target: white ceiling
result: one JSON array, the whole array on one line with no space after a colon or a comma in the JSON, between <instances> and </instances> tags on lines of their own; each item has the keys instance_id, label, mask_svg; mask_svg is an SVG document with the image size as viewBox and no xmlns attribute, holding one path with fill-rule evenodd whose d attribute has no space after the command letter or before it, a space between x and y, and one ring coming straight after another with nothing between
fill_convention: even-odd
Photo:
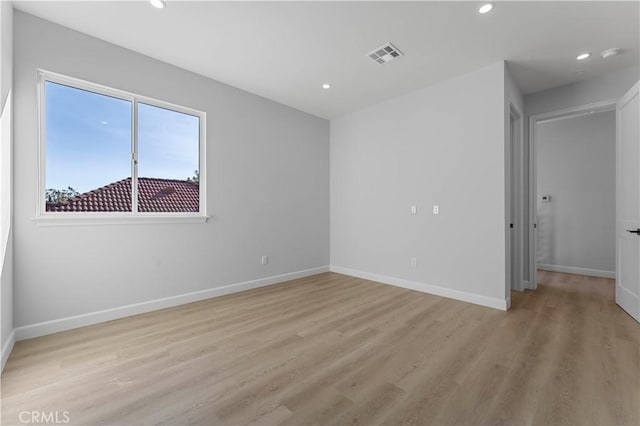
<instances>
[{"instance_id":1,"label":"white ceiling","mask_svg":"<svg viewBox=\"0 0 640 426\"><path fill-rule=\"evenodd\" d=\"M478 15L477 10L481 2L193 2L167 0L167 9L154 9L148 1L130 2L14 2L15 8L313 114L329 118L474 70L502 59L507 60L517 85L526 93L547 89L639 63L639 2L499 2L489 15ZM383 66L375 63L364 55L387 41L394 43L406 56ZM598 52L613 47L624 48L623 54L606 60L601 59ZM582 51L595 52L589 60L578 62L575 57ZM321 84L331 82L331 90L322 90Z\"/></svg>"}]
</instances>

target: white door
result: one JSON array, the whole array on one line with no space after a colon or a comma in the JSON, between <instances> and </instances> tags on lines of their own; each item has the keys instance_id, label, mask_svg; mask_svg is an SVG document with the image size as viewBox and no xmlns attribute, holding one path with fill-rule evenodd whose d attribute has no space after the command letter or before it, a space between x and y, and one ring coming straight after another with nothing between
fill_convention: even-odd
<instances>
[{"instance_id":1,"label":"white door","mask_svg":"<svg viewBox=\"0 0 640 426\"><path fill-rule=\"evenodd\" d=\"M617 260L616 275L616 303L638 321L640 321L640 174L640 165L639 82L618 102L616 112L617 119L616 156L617 181L616 190L617 203L616 226L616 256Z\"/></svg>"}]
</instances>

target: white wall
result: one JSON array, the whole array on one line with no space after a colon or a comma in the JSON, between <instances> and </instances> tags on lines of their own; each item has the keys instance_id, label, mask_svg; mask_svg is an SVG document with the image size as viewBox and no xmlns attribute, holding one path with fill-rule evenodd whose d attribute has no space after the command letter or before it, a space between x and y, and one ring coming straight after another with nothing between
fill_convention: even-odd
<instances>
[{"instance_id":1,"label":"white wall","mask_svg":"<svg viewBox=\"0 0 640 426\"><path fill-rule=\"evenodd\" d=\"M15 230L14 237L15 319L17 327L241 282L329 265L329 123L324 120L23 13L15 11L15 94L14 98L15 176ZM37 153L37 126L36 71L37 67L207 112L207 193L208 213L214 217L208 224L170 224L40 227L33 220L36 211ZM263 267L259 261L262 254L270 255L269 265Z\"/></svg>"},{"instance_id":2,"label":"white wall","mask_svg":"<svg viewBox=\"0 0 640 426\"><path fill-rule=\"evenodd\" d=\"M640 71L637 65L609 73L590 79L551 89L527 95L525 99L525 107L527 115L539 114L572 107L619 98L627 92L640 78Z\"/></svg>"},{"instance_id":3,"label":"white wall","mask_svg":"<svg viewBox=\"0 0 640 426\"><path fill-rule=\"evenodd\" d=\"M605 112L543 123L539 124L537 129L538 247L538 264L543 269L550 268L572 272L613 276L615 269L615 111ZM542 194L551 195L551 203L542 203L540 199Z\"/></svg>"},{"instance_id":4,"label":"white wall","mask_svg":"<svg viewBox=\"0 0 640 426\"><path fill-rule=\"evenodd\" d=\"M12 149L12 135L11 130L12 118L12 99L10 95L12 86L13 62L13 11L11 3L2 1L0 5L0 56L1 60L0 73L0 299L1 305L0 324L1 366L4 366L13 341L12 334L14 324L13 319L13 248L11 226L12 171L11 167Z\"/></svg>"},{"instance_id":5,"label":"white wall","mask_svg":"<svg viewBox=\"0 0 640 426\"><path fill-rule=\"evenodd\" d=\"M12 59L13 55L13 8L10 1L2 1L0 5L0 52L2 61L0 64L0 105L4 105L8 94L12 86L13 63Z\"/></svg>"},{"instance_id":6,"label":"white wall","mask_svg":"<svg viewBox=\"0 0 640 426\"><path fill-rule=\"evenodd\" d=\"M331 122L331 263L334 270L380 279L501 308L506 308L505 285L505 96L504 63L500 62L483 69L344 116ZM431 214L432 205L440 205L440 215ZM417 269L410 268L410 257L417 257ZM410 205L418 206L418 215L410 215Z\"/></svg>"},{"instance_id":7,"label":"white wall","mask_svg":"<svg viewBox=\"0 0 640 426\"><path fill-rule=\"evenodd\" d=\"M505 84L505 96L506 106L508 109L509 105L507 104L513 104L521 115L524 113L524 98L522 93L518 86L515 83L512 77L508 64L505 63L505 76L504 80ZM509 119L509 114L504 117ZM506 123L506 124L508 128L508 123Z\"/></svg>"}]
</instances>

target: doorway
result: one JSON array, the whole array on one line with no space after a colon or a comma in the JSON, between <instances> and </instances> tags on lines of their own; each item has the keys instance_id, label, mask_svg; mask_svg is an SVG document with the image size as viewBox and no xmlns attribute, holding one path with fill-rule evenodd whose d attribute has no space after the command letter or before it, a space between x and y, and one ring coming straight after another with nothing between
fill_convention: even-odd
<instances>
[{"instance_id":1,"label":"doorway","mask_svg":"<svg viewBox=\"0 0 640 426\"><path fill-rule=\"evenodd\" d=\"M640 322L640 239L636 237L640 232L640 158L638 112L638 83L621 98L531 116L529 122L528 164L530 172L526 174L529 181L528 209L529 213L529 248L530 288L537 288L537 268L590 276L615 278L615 302L635 319ZM571 189L561 188L548 176L538 176L549 171L541 169L539 162L540 138L546 130L541 127L566 120L582 119L588 121L590 117L607 118L611 129L608 139L614 141L606 154L586 153L585 149L574 152L580 161L575 162L580 169L577 173L571 174L572 167L566 167L568 153L554 154L548 152L544 154L548 161L554 162L565 177L574 177L573 191L583 191L581 208L573 211L573 215L564 213L564 220L557 219L569 205L576 203L576 198ZM572 225L593 213L607 216L606 224L594 225L587 221L576 227ZM581 250L585 244L590 244L590 255L595 267L581 266L576 259L577 255L583 255L586 250ZM600 199L599 204L592 201L598 188L608 187L608 198ZM566 256L567 248L558 246L558 240L570 242L572 253ZM603 231L599 238L584 239L582 234L598 234ZM607 179L593 178L605 168ZM593 256L597 251L605 248L604 254ZM582 140L593 136L588 130Z\"/></svg>"},{"instance_id":2,"label":"doorway","mask_svg":"<svg viewBox=\"0 0 640 426\"><path fill-rule=\"evenodd\" d=\"M564 148L564 152L554 157L553 146L543 154L547 162L556 164L541 166L546 170L540 170L539 155L540 136L545 136L545 130L557 131L574 132L573 139L579 139L581 131L571 128L576 121L589 122L592 117L605 113L615 114L616 99L536 115L529 118L529 184L530 192L528 200L529 220L532 225L529 231L529 265L530 275L529 288L536 289L538 282L538 269L569 273L598 273L594 271L607 271L606 277L611 277L616 267L588 267L583 259L584 255L577 256L565 254L576 248L583 238L575 238L578 229L587 234L588 229L569 225L571 215L581 215L579 207L584 207L586 193L593 191L577 179L578 175L571 170L578 169L584 160L583 153L580 153L579 141L572 140ZM539 176L541 172L547 172L546 168L554 171L556 180L561 175L563 181L569 182L559 195L556 191L553 177ZM615 123L608 136L612 149L615 154ZM607 161L606 167L613 171L615 180L615 157ZM561 163L568 158L573 166L563 168ZM539 181L543 181L543 188L538 189ZM570 193L577 189L581 190L580 194ZM609 184L609 190L615 191L615 182L612 189ZM615 239L615 231L609 236Z\"/></svg>"},{"instance_id":3,"label":"doorway","mask_svg":"<svg viewBox=\"0 0 640 426\"><path fill-rule=\"evenodd\" d=\"M537 243L537 269L541 270L615 279L615 110L610 106L577 114L537 121L536 202L538 238Z\"/></svg>"}]
</instances>

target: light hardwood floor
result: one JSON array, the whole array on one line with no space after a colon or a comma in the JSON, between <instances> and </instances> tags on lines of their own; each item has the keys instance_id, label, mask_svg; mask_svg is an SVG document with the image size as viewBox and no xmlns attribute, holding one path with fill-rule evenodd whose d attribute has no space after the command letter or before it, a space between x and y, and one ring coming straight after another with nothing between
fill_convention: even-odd
<instances>
[{"instance_id":1,"label":"light hardwood floor","mask_svg":"<svg viewBox=\"0 0 640 426\"><path fill-rule=\"evenodd\" d=\"M539 290L512 294L512 310L504 312L332 273L325 274L17 343L2 375L2 420L5 425L19 424L20 411L68 412L72 424L186 424L231 425L248 424L331 425L560 424L639 424L639 336L640 326L613 303L613 281L565 274L541 272Z\"/></svg>"}]
</instances>

